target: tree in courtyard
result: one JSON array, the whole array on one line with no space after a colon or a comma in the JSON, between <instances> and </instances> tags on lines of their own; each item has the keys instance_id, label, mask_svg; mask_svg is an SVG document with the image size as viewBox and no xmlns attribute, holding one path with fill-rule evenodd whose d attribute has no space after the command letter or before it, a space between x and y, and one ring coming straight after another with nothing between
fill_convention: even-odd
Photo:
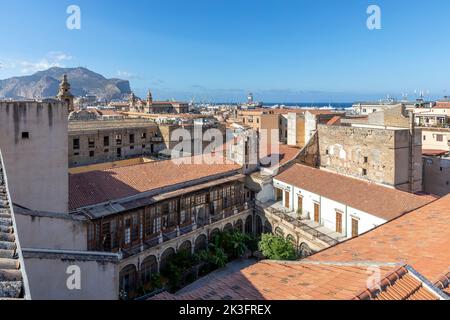
<instances>
[{"instance_id":1,"label":"tree in courtyard","mask_svg":"<svg viewBox=\"0 0 450 320\"><path fill-rule=\"evenodd\" d=\"M281 237L277 235L267 234L263 234L260 242L259 243L259 248L265 257L271 260L296 260L297 258L296 251L292 243Z\"/></svg>"}]
</instances>

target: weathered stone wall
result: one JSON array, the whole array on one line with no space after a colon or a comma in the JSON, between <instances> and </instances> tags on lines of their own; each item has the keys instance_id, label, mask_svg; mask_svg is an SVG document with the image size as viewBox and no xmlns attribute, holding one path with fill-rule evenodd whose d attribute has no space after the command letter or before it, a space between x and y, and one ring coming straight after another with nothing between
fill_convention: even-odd
<instances>
[{"instance_id":1,"label":"weathered stone wall","mask_svg":"<svg viewBox=\"0 0 450 320\"><path fill-rule=\"evenodd\" d=\"M319 125L319 131L320 166L327 169L343 174L379 183L395 186L408 183L408 178L409 130L392 130L373 128L367 128L336 126L329 126ZM420 132L417 133L420 142Z\"/></svg>"}]
</instances>

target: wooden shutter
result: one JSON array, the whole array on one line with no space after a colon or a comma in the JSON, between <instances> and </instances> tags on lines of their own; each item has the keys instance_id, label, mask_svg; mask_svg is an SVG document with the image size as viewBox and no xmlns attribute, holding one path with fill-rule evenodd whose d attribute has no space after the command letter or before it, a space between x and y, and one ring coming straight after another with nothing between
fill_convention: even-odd
<instances>
[{"instance_id":1,"label":"wooden shutter","mask_svg":"<svg viewBox=\"0 0 450 320\"><path fill-rule=\"evenodd\" d=\"M342 233L342 213L338 212L336 212L336 232L338 233Z\"/></svg>"},{"instance_id":2,"label":"wooden shutter","mask_svg":"<svg viewBox=\"0 0 450 320\"><path fill-rule=\"evenodd\" d=\"M359 220L352 218L352 237L357 237L359 234L359 229L358 231L359 224Z\"/></svg>"},{"instance_id":3,"label":"wooden shutter","mask_svg":"<svg viewBox=\"0 0 450 320\"><path fill-rule=\"evenodd\" d=\"M320 223L320 205L318 203L314 203L314 220L315 222Z\"/></svg>"}]
</instances>

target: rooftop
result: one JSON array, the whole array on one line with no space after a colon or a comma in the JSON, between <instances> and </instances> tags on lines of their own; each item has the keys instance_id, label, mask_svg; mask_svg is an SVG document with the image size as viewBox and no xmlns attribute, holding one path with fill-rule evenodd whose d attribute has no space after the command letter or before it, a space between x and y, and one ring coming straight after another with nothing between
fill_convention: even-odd
<instances>
[{"instance_id":1,"label":"rooftop","mask_svg":"<svg viewBox=\"0 0 450 320\"><path fill-rule=\"evenodd\" d=\"M360 236L334 246L301 261L286 262L274 261L263 261L223 277L212 277L200 287L192 286L193 290L183 290L182 294L171 295L165 292L154 299L251 300L284 299L307 300L369 300L427 300L448 299L449 290L450 238L447 226L450 222L450 195L422 208L402 216Z\"/></svg>"},{"instance_id":2,"label":"rooftop","mask_svg":"<svg viewBox=\"0 0 450 320\"><path fill-rule=\"evenodd\" d=\"M382 262L401 262L412 266L433 283L436 283L449 274L450 270L450 230L450 194L426 206L404 215L371 231L356 238L349 240L311 256L308 260L321 261L343 261L356 262L368 260Z\"/></svg>"},{"instance_id":3,"label":"rooftop","mask_svg":"<svg viewBox=\"0 0 450 320\"><path fill-rule=\"evenodd\" d=\"M81 121L69 121L69 133L74 132L83 131L102 130L115 129L138 128L143 128L156 127L157 125L153 122L148 120L140 119L125 119L121 120L103 120Z\"/></svg>"},{"instance_id":4,"label":"rooftop","mask_svg":"<svg viewBox=\"0 0 450 320\"><path fill-rule=\"evenodd\" d=\"M299 164L296 164L274 178L277 180L320 195L327 198L347 205L354 208L377 216L386 220L391 220L405 213L412 211L429 203L435 199L434 197L422 195L416 195L371 183L361 180Z\"/></svg>"},{"instance_id":5,"label":"rooftop","mask_svg":"<svg viewBox=\"0 0 450 320\"><path fill-rule=\"evenodd\" d=\"M158 161L103 170L93 171L69 175L69 209L73 210L84 207L130 197L138 194L171 186L186 183L205 178L212 177L234 172L242 167L225 159L221 155L217 154L215 156L209 155L205 155L203 159L199 156L185 158L174 160ZM213 160L221 164L210 164Z\"/></svg>"}]
</instances>

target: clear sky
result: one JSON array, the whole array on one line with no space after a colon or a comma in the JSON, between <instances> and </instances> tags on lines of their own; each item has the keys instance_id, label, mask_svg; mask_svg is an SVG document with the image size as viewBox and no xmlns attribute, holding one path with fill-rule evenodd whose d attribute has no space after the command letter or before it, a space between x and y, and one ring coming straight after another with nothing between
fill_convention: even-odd
<instances>
[{"instance_id":1,"label":"clear sky","mask_svg":"<svg viewBox=\"0 0 450 320\"><path fill-rule=\"evenodd\" d=\"M403 92L414 98L414 90L430 91L430 96L440 97L450 93L450 0L186 0L138 0L122 1L100 0L0 0L0 79L27 74L52 66L83 66L106 76L128 79L136 93L143 96L147 88L151 88L156 99L170 98L221 101L244 101L248 92L253 92L256 99L268 102L343 102L364 99L381 98L389 94L400 98ZM81 30L70 30L66 27L67 7L73 3L81 8ZM381 30L369 30L366 25L368 15L366 11L371 3L381 7Z\"/></svg>"}]
</instances>

